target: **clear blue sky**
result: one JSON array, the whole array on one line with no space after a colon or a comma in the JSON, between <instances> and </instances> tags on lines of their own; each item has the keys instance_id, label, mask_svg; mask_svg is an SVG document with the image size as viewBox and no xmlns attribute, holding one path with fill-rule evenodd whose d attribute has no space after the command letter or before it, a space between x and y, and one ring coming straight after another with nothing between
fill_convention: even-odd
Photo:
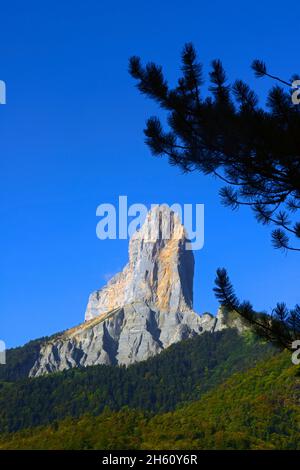
<instances>
[{"instance_id":1,"label":"clear blue sky","mask_svg":"<svg viewBox=\"0 0 300 470\"><path fill-rule=\"evenodd\" d=\"M178 74L179 55L184 43L192 40L200 53L206 73L210 60L221 57L231 79L242 78L255 85L261 96L265 96L267 83L253 78L249 65L254 57L265 59L271 70L285 78L299 71L299 6L296 2L291 8L278 2L202 1L116 1L54 2L30 0L7 2L1 6L0 77L7 85L7 106L0 106L1 136L1 153L0 184L1 198L0 337L10 346L20 345L30 339L60 331L82 321L89 293L104 284L107 275L120 269L127 260L127 241L99 241L95 234L97 204L116 201L119 194L127 194L130 202L204 203L206 208L205 248L196 253L195 304L196 311L216 311L217 304L211 291L217 266L227 267L239 295L250 299L258 309L273 307L276 301L285 300L292 306L299 300L299 260L297 254L284 255L271 247L268 229L257 224L248 209L235 212L221 206L217 195L218 185L214 180L197 174L182 176L178 169L169 166L166 161L153 158L144 143L143 130L146 117L157 112L152 102L139 95L127 71L128 57L134 54L161 63L173 84Z\"/></svg>"}]
</instances>

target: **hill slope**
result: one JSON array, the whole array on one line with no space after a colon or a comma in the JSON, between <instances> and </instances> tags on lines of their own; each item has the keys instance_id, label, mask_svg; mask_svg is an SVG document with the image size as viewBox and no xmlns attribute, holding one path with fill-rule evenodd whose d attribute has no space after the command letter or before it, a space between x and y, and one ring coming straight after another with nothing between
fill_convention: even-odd
<instances>
[{"instance_id":1,"label":"hill slope","mask_svg":"<svg viewBox=\"0 0 300 470\"><path fill-rule=\"evenodd\" d=\"M183 406L172 412L150 416L141 411L125 409L118 412L104 411L99 417L85 415L78 420L69 418L59 423L33 430L22 431L12 435L1 436L0 449L300 449L300 386L299 369L291 364L289 354L281 353L259 364L246 372L237 373L229 379L206 394L199 400Z\"/></svg>"},{"instance_id":2,"label":"hill slope","mask_svg":"<svg viewBox=\"0 0 300 470\"><path fill-rule=\"evenodd\" d=\"M160 412L172 410L180 403L197 399L204 393L221 383L235 372L248 369L264 358L268 358L277 352L270 346L258 341L250 334L239 335L235 329L229 329L213 334L207 333L176 344L152 359L126 368L100 365L81 369L75 369L33 379L28 378L14 382L0 381L0 428L4 433L46 424L68 417L78 417L87 412L98 416L106 406L113 410L119 410L124 406L154 412Z\"/></svg>"}]
</instances>

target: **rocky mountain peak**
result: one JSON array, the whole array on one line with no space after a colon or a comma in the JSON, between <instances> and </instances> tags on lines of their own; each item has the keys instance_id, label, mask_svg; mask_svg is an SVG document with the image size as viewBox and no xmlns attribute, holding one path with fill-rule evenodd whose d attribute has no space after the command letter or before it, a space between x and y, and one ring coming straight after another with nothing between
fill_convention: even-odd
<instances>
[{"instance_id":1,"label":"rocky mountain peak","mask_svg":"<svg viewBox=\"0 0 300 470\"><path fill-rule=\"evenodd\" d=\"M209 314L199 315L192 310L193 296L194 259L192 251L186 249L188 236L178 216L167 206L156 206L149 212L143 225L131 238L129 246L129 261L122 271L114 276L104 287L90 295L85 315L85 322L42 344L38 357L29 373L31 377L42 375L75 367L83 367L99 364L115 365L119 364L128 365L148 359L177 342L205 332L213 332L227 327L227 321L222 312L216 317Z\"/></svg>"},{"instance_id":2,"label":"rocky mountain peak","mask_svg":"<svg viewBox=\"0 0 300 470\"><path fill-rule=\"evenodd\" d=\"M178 215L166 205L157 205L149 212L143 225L132 237L129 244L129 261L122 271L114 276L103 288L92 293L89 300L84 320L90 320L106 312L133 302L143 302L153 308L170 313L192 310L193 298L194 257L191 250L186 250L186 244L188 237L185 228L181 223Z\"/></svg>"}]
</instances>

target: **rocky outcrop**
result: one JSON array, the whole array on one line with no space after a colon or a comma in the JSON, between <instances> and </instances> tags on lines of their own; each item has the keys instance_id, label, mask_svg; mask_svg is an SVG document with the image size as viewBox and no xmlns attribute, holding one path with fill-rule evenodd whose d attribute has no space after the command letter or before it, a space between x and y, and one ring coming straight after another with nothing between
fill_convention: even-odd
<instances>
[{"instance_id":1,"label":"rocky outcrop","mask_svg":"<svg viewBox=\"0 0 300 470\"><path fill-rule=\"evenodd\" d=\"M146 220L141 229L134 234L130 241L129 248L129 261L121 273L116 274L105 287L91 294L84 319L89 320L105 312L130 303L139 301L144 302L160 311L172 313L179 311L192 310L193 298L194 257L192 251L184 249L188 238L184 227L181 223L177 214L170 210L168 206L163 205L154 207L148 214Z\"/></svg>"},{"instance_id":2,"label":"rocky outcrop","mask_svg":"<svg viewBox=\"0 0 300 470\"><path fill-rule=\"evenodd\" d=\"M113 365L122 364L129 365L135 362L145 360L157 354L174 343L206 331L213 331L216 320L213 316L207 315L201 317L190 311L184 312L177 312L171 315L166 312L155 311L144 303L132 303L85 323L74 329L68 331L63 335L52 342L46 343L42 349L39 359L30 372L30 376L36 376L73 367L82 367L99 364Z\"/></svg>"},{"instance_id":3,"label":"rocky outcrop","mask_svg":"<svg viewBox=\"0 0 300 470\"><path fill-rule=\"evenodd\" d=\"M221 331L227 328L235 328L241 333L248 329L249 327L246 322L240 315L235 312L231 311L229 311L223 307L219 307L216 317L216 324L214 330L215 331Z\"/></svg>"},{"instance_id":4,"label":"rocky outcrop","mask_svg":"<svg viewBox=\"0 0 300 470\"><path fill-rule=\"evenodd\" d=\"M207 314L200 316L193 311L193 287L194 259L192 251L186 250L187 234L177 215L166 206L157 206L149 212L146 221L140 230L133 235L129 245L129 261L121 273L117 274L101 289L91 294L87 306L84 323L63 333L42 346L39 356L30 372L31 377L37 376L74 367L82 367L99 364L115 365L120 364L129 365L135 362L145 360L157 354L174 343L206 331L212 332L226 326L220 313L218 317Z\"/></svg>"}]
</instances>

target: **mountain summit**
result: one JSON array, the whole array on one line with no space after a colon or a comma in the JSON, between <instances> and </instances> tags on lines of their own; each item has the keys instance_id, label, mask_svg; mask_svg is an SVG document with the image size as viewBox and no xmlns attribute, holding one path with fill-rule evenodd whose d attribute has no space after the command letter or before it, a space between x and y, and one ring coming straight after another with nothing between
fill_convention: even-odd
<instances>
[{"instance_id":1,"label":"mountain summit","mask_svg":"<svg viewBox=\"0 0 300 470\"><path fill-rule=\"evenodd\" d=\"M220 316L215 317L209 314L201 316L193 312L193 292L194 258L192 251L185 248L189 238L177 214L165 205L155 206L149 213L141 229L135 232L130 241L129 248L129 261L122 271L114 276L105 286L90 295L85 315L85 322L78 326L56 336L42 346L38 357L30 372L30 376L37 376L60 370L98 364L116 365L121 364L127 365L148 359L174 343L205 331L214 331L225 327Z\"/></svg>"},{"instance_id":2,"label":"mountain summit","mask_svg":"<svg viewBox=\"0 0 300 470\"><path fill-rule=\"evenodd\" d=\"M121 273L116 274L105 287L91 294L84 319L89 320L110 310L130 303L139 301L143 302L159 311L172 313L191 310L193 302L193 289L194 259L193 252L185 249L185 245L188 240L185 228L181 223L178 215L165 205L160 205L153 208L148 214L142 228L133 235L129 244L129 261Z\"/></svg>"}]
</instances>

